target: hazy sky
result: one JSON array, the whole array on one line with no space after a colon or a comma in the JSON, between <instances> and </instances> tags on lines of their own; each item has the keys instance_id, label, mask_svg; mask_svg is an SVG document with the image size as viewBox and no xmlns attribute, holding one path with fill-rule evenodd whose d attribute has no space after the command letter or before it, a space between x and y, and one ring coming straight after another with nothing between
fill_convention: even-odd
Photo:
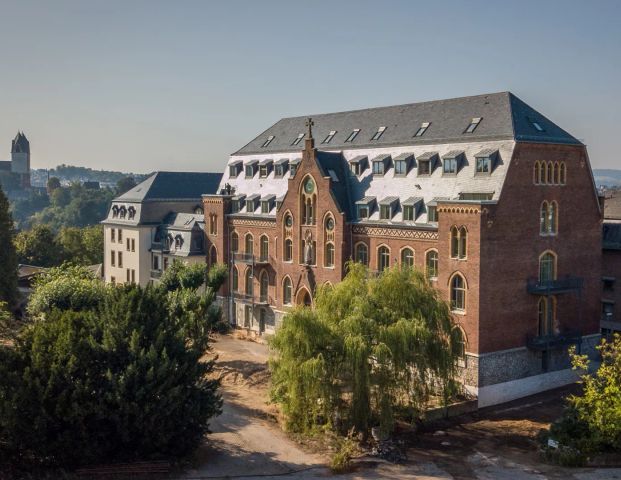
<instances>
[{"instance_id":1,"label":"hazy sky","mask_svg":"<svg viewBox=\"0 0 621 480\"><path fill-rule=\"evenodd\" d=\"M9 159L10 141L19 128L30 138L33 168L51 167L61 163L138 172L162 170L222 171L229 154L239 148L282 117L370 107L510 90L587 144L594 167L620 167L621 162L616 155L621 113L621 1L368 1L174 1L0 0L0 159Z\"/></svg>"}]
</instances>

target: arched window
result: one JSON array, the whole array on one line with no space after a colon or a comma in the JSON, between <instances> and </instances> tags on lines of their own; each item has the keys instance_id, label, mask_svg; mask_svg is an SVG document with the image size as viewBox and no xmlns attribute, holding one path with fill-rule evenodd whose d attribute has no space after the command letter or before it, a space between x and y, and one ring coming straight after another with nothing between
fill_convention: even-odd
<instances>
[{"instance_id":1,"label":"arched window","mask_svg":"<svg viewBox=\"0 0 621 480\"><path fill-rule=\"evenodd\" d=\"M556 256L551 252L549 251L544 253L540 256L539 263L539 282L542 283L550 282L556 280Z\"/></svg>"},{"instance_id":2,"label":"arched window","mask_svg":"<svg viewBox=\"0 0 621 480\"><path fill-rule=\"evenodd\" d=\"M378 271L383 272L386 268L390 267L390 251L388 247L384 246L380 246L377 251L378 256L377 263Z\"/></svg>"},{"instance_id":3,"label":"arched window","mask_svg":"<svg viewBox=\"0 0 621 480\"><path fill-rule=\"evenodd\" d=\"M459 246L459 237L458 230L456 226L451 227L451 258L458 258Z\"/></svg>"},{"instance_id":4,"label":"arched window","mask_svg":"<svg viewBox=\"0 0 621 480\"><path fill-rule=\"evenodd\" d=\"M566 167L565 162L561 162L560 165L559 169L560 171L560 183L561 185L565 185L566 183Z\"/></svg>"},{"instance_id":5,"label":"arched window","mask_svg":"<svg viewBox=\"0 0 621 480\"><path fill-rule=\"evenodd\" d=\"M260 279L260 301L263 302L267 302L268 300L269 277L266 271L265 270L261 272Z\"/></svg>"},{"instance_id":6,"label":"arched window","mask_svg":"<svg viewBox=\"0 0 621 480\"><path fill-rule=\"evenodd\" d=\"M264 262L268 261L269 257L269 240L267 235L262 235L260 238L260 260Z\"/></svg>"},{"instance_id":7,"label":"arched window","mask_svg":"<svg viewBox=\"0 0 621 480\"><path fill-rule=\"evenodd\" d=\"M253 281L252 270L249 266L246 270L245 275L245 293L250 296L254 295L253 294Z\"/></svg>"},{"instance_id":8,"label":"arched window","mask_svg":"<svg viewBox=\"0 0 621 480\"><path fill-rule=\"evenodd\" d=\"M131 205L128 209L128 219L132 219L135 217L136 209L132 206Z\"/></svg>"},{"instance_id":9,"label":"arched window","mask_svg":"<svg viewBox=\"0 0 621 480\"><path fill-rule=\"evenodd\" d=\"M217 262L217 250L215 246L213 245L210 247L209 264L212 266L216 264Z\"/></svg>"},{"instance_id":10,"label":"arched window","mask_svg":"<svg viewBox=\"0 0 621 480\"><path fill-rule=\"evenodd\" d=\"M467 257L467 232L466 228L462 226L459 230L459 259L463 259Z\"/></svg>"},{"instance_id":11,"label":"arched window","mask_svg":"<svg viewBox=\"0 0 621 480\"><path fill-rule=\"evenodd\" d=\"M553 162L549 161L547 167L547 184L554 184L554 166Z\"/></svg>"},{"instance_id":12,"label":"arched window","mask_svg":"<svg viewBox=\"0 0 621 480\"><path fill-rule=\"evenodd\" d=\"M401 263L402 267L413 267L414 265L414 252L411 248L407 247L401 250Z\"/></svg>"},{"instance_id":13,"label":"arched window","mask_svg":"<svg viewBox=\"0 0 621 480\"><path fill-rule=\"evenodd\" d=\"M455 311L464 311L466 304L466 284L464 278L458 273L453 276L450 283L450 287L451 309Z\"/></svg>"},{"instance_id":14,"label":"arched window","mask_svg":"<svg viewBox=\"0 0 621 480\"><path fill-rule=\"evenodd\" d=\"M286 239L284 243L284 261L291 262L293 258L293 241L290 239Z\"/></svg>"},{"instance_id":15,"label":"arched window","mask_svg":"<svg viewBox=\"0 0 621 480\"><path fill-rule=\"evenodd\" d=\"M233 232L231 236L231 249L233 253L235 253L239 251L239 236L237 232Z\"/></svg>"},{"instance_id":16,"label":"arched window","mask_svg":"<svg viewBox=\"0 0 621 480\"><path fill-rule=\"evenodd\" d=\"M232 271L232 290L237 293L239 286L239 275L238 270L236 266L233 266Z\"/></svg>"},{"instance_id":17,"label":"arched window","mask_svg":"<svg viewBox=\"0 0 621 480\"><path fill-rule=\"evenodd\" d=\"M438 274L438 252L435 250L431 250L426 253L426 273L428 278L433 279L437 278Z\"/></svg>"},{"instance_id":18,"label":"arched window","mask_svg":"<svg viewBox=\"0 0 621 480\"><path fill-rule=\"evenodd\" d=\"M555 162L554 167L555 177L554 182L556 185L560 185L561 183L561 173L560 166L559 162Z\"/></svg>"},{"instance_id":19,"label":"arched window","mask_svg":"<svg viewBox=\"0 0 621 480\"><path fill-rule=\"evenodd\" d=\"M317 196L316 185L312 177L308 176L301 183L302 190L301 191L301 200L300 204L301 208L302 224L305 225L315 225L316 202Z\"/></svg>"},{"instance_id":20,"label":"arched window","mask_svg":"<svg viewBox=\"0 0 621 480\"><path fill-rule=\"evenodd\" d=\"M359 243L355 245L354 254L354 261L360 263L368 267L368 246L364 243Z\"/></svg>"},{"instance_id":21,"label":"arched window","mask_svg":"<svg viewBox=\"0 0 621 480\"><path fill-rule=\"evenodd\" d=\"M547 201L543 201L540 208L540 234L544 235L548 233L548 203Z\"/></svg>"},{"instance_id":22,"label":"arched window","mask_svg":"<svg viewBox=\"0 0 621 480\"><path fill-rule=\"evenodd\" d=\"M283 282L283 303L289 306L292 302L292 283L290 278L286 276Z\"/></svg>"},{"instance_id":23,"label":"arched window","mask_svg":"<svg viewBox=\"0 0 621 480\"><path fill-rule=\"evenodd\" d=\"M291 214L286 214L284 218L284 221L285 227L290 228L292 227L293 223L293 216L292 218Z\"/></svg>"},{"instance_id":24,"label":"arched window","mask_svg":"<svg viewBox=\"0 0 621 480\"><path fill-rule=\"evenodd\" d=\"M248 233L245 237L245 254L248 255L253 255L254 246L253 242L253 238L252 234Z\"/></svg>"},{"instance_id":25,"label":"arched window","mask_svg":"<svg viewBox=\"0 0 621 480\"><path fill-rule=\"evenodd\" d=\"M538 178L539 182L540 185L546 183L546 178L545 180L546 174L546 169L545 162L541 161L539 164Z\"/></svg>"},{"instance_id":26,"label":"arched window","mask_svg":"<svg viewBox=\"0 0 621 480\"><path fill-rule=\"evenodd\" d=\"M313 225L314 223L313 201L311 198L307 198L306 201L305 205L304 218L304 224L307 225Z\"/></svg>"},{"instance_id":27,"label":"arched window","mask_svg":"<svg viewBox=\"0 0 621 480\"><path fill-rule=\"evenodd\" d=\"M171 233L166 236L165 242L167 251L168 250L170 250L174 242L174 239Z\"/></svg>"},{"instance_id":28,"label":"arched window","mask_svg":"<svg viewBox=\"0 0 621 480\"><path fill-rule=\"evenodd\" d=\"M536 161L534 165L533 172L533 181L535 185L539 185L541 182L541 177L540 162Z\"/></svg>"},{"instance_id":29,"label":"arched window","mask_svg":"<svg viewBox=\"0 0 621 480\"><path fill-rule=\"evenodd\" d=\"M451 229L451 258L458 259L462 259L466 258L467 238L467 232L466 228L462 226L458 229L455 225Z\"/></svg>"},{"instance_id":30,"label":"arched window","mask_svg":"<svg viewBox=\"0 0 621 480\"><path fill-rule=\"evenodd\" d=\"M183 243L183 240L181 235L176 235L174 239L174 242L175 250L180 249Z\"/></svg>"},{"instance_id":31,"label":"arched window","mask_svg":"<svg viewBox=\"0 0 621 480\"><path fill-rule=\"evenodd\" d=\"M325 247L324 264L327 267L334 267L335 259L335 249L334 244L330 243L327 243Z\"/></svg>"},{"instance_id":32,"label":"arched window","mask_svg":"<svg viewBox=\"0 0 621 480\"><path fill-rule=\"evenodd\" d=\"M117 218L119 214L119 210L118 206L114 205L112 208L112 212L113 218Z\"/></svg>"},{"instance_id":33,"label":"arched window","mask_svg":"<svg viewBox=\"0 0 621 480\"><path fill-rule=\"evenodd\" d=\"M126 211L127 213L126 207L122 206L119 211L120 213L120 218L123 219L126 217Z\"/></svg>"},{"instance_id":34,"label":"arched window","mask_svg":"<svg viewBox=\"0 0 621 480\"><path fill-rule=\"evenodd\" d=\"M548 206L548 233L553 235L557 233L558 217L558 205L556 201L552 201Z\"/></svg>"}]
</instances>

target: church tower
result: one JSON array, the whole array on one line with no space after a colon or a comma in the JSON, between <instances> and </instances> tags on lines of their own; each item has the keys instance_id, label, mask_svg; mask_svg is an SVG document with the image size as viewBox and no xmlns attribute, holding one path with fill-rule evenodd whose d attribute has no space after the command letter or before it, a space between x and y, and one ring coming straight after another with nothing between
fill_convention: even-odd
<instances>
[{"instance_id":1,"label":"church tower","mask_svg":"<svg viewBox=\"0 0 621 480\"><path fill-rule=\"evenodd\" d=\"M30 188L30 146L28 140L23 132L18 132L12 142L11 155L11 171L14 173L19 174L20 178L20 184L21 188Z\"/></svg>"}]
</instances>

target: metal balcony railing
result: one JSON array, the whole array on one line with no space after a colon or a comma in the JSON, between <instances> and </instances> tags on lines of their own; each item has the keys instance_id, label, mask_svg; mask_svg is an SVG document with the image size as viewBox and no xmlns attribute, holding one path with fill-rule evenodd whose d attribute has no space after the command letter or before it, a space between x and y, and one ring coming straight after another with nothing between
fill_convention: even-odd
<instances>
[{"instance_id":1,"label":"metal balcony railing","mask_svg":"<svg viewBox=\"0 0 621 480\"><path fill-rule=\"evenodd\" d=\"M582 334L578 331L565 331L565 332L549 334L547 335L527 336L527 347L532 350L542 351L560 348L574 344L580 344Z\"/></svg>"},{"instance_id":2,"label":"metal balcony railing","mask_svg":"<svg viewBox=\"0 0 621 480\"><path fill-rule=\"evenodd\" d=\"M233 252L233 260L237 262L245 263L250 264L265 264L270 263L271 259L270 255L261 255L255 256L254 254L242 252Z\"/></svg>"},{"instance_id":3,"label":"metal balcony railing","mask_svg":"<svg viewBox=\"0 0 621 480\"><path fill-rule=\"evenodd\" d=\"M265 305L274 304L273 300L270 296L266 296L260 295L256 298L253 294L249 294L244 292L233 292L233 297L237 300L243 303L259 305Z\"/></svg>"},{"instance_id":4,"label":"metal balcony railing","mask_svg":"<svg viewBox=\"0 0 621 480\"><path fill-rule=\"evenodd\" d=\"M163 272L160 270L151 270L150 273L150 277L154 279L158 279L161 278Z\"/></svg>"},{"instance_id":5,"label":"metal balcony railing","mask_svg":"<svg viewBox=\"0 0 621 480\"><path fill-rule=\"evenodd\" d=\"M582 277L566 276L553 280L540 280L537 278L531 278L527 280L527 292L532 294L545 295L567 293L581 290L584 282Z\"/></svg>"}]
</instances>

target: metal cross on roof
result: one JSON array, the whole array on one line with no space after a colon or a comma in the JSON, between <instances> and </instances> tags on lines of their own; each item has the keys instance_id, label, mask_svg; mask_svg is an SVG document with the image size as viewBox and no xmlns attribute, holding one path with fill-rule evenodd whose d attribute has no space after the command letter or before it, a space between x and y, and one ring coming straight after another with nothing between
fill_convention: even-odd
<instances>
[{"instance_id":1,"label":"metal cross on roof","mask_svg":"<svg viewBox=\"0 0 621 480\"><path fill-rule=\"evenodd\" d=\"M305 124L308 128L308 133L307 137L308 139L312 138L312 126L314 126L314 122L313 122L312 118L309 117L306 121Z\"/></svg>"}]
</instances>

